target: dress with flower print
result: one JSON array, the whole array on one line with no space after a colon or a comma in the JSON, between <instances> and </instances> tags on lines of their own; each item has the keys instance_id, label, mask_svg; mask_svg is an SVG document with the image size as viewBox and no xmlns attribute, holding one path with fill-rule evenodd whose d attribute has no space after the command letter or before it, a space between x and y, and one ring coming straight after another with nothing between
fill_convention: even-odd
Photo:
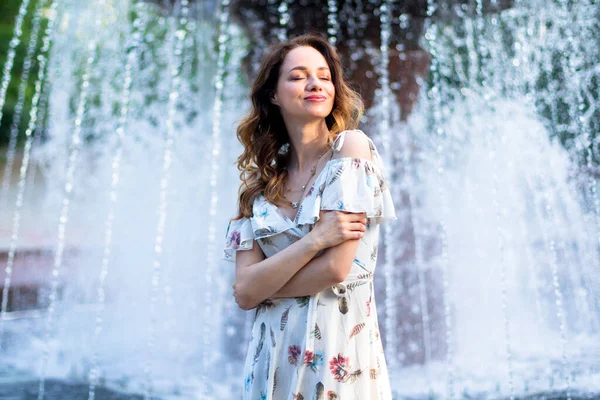
<instances>
[{"instance_id":1,"label":"dress with flower print","mask_svg":"<svg viewBox=\"0 0 600 400\"><path fill-rule=\"evenodd\" d=\"M236 251L251 249L255 240L266 256L270 257L300 239L310 231L319 218L319 210L337 210L360 213L365 212L367 216L367 231L360 241L350 272L344 281L312 296L289 298L267 299L254 310L254 321L244 369L243 400L392 400L390 384L379 331L373 281L378 252L379 224L385 220L396 218L394 207L384 174L382 160L373 142L361 131L342 131L333 142L334 153L342 148L346 133L357 134L367 137L372 156L371 160L347 157L331 158L307 192L293 221L261 195L256 198L253 205L253 216L231 221L227 229L224 258L235 263Z\"/></svg>"}]
</instances>

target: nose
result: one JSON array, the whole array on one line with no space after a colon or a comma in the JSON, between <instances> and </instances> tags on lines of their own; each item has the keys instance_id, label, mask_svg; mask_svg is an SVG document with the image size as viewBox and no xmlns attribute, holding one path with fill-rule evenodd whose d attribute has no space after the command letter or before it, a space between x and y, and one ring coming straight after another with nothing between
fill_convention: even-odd
<instances>
[{"instance_id":1,"label":"nose","mask_svg":"<svg viewBox=\"0 0 600 400\"><path fill-rule=\"evenodd\" d=\"M322 89L322 84L320 80L316 77L312 76L314 77L310 77L307 81L307 90L312 92L313 91L321 91Z\"/></svg>"}]
</instances>

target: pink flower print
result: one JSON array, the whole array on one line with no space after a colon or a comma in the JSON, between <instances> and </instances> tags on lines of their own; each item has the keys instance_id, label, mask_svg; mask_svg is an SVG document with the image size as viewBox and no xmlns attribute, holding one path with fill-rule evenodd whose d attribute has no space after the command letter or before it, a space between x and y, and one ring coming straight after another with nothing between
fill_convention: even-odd
<instances>
[{"instance_id":1,"label":"pink flower print","mask_svg":"<svg viewBox=\"0 0 600 400\"><path fill-rule=\"evenodd\" d=\"M292 345L288 347L288 353L289 355L288 360L290 364L294 365L298 365L298 364L302 351L299 345Z\"/></svg>"},{"instance_id":2,"label":"pink flower print","mask_svg":"<svg viewBox=\"0 0 600 400\"><path fill-rule=\"evenodd\" d=\"M314 357L314 353L312 351L308 350L306 350L304 356L304 364L309 364L313 358Z\"/></svg>"},{"instance_id":3,"label":"pink flower print","mask_svg":"<svg viewBox=\"0 0 600 400\"><path fill-rule=\"evenodd\" d=\"M230 234L228 241L229 241L228 245L232 247L234 249L238 249L241 241L241 235L239 231L237 230L233 230Z\"/></svg>"},{"instance_id":4,"label":"pink flower print","mask_svg":"<svg viewBox=\"0 0 600 400\"><path fill-rule=\"evenodd\" d=\"M352 160L352 164L355 169L359 169L361 165L361 159L357 158L353 158Z\"/></svg>"},{"instance_id":5,"label":"pink flower print","mask_svg":"<svg viewBox=\"0 0 600 400\"><path fill-rule=\"evenodd\" d=\"M314 183L313 183L306 194L306 198L307 197L311 196L314 191Z\"/></svg>"},{"instance_id":6,"label":"pink flower print","mask_svg":"<svg viewBox=\"0 0 600 400\"><path fill-rule=\"evenodd\" d=\"M329 367L331 372L334 376L334 379L340 382L345 382L348 376L350 367L349 362L349 357L344 357L340 352L337 357L333 357L330 361Z\"/></svg>"}]
</instances>

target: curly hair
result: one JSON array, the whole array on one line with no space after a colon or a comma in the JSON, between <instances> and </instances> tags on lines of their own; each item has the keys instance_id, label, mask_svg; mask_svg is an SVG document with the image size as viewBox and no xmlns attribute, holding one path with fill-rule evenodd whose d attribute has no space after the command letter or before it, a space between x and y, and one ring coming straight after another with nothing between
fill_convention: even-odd
<instances>
[{"instance_id":1,"label":"curly hair","mask_svg":"<svg viewBox=\"0 0 600 400\"><path fill-rule=\"evenodd\" d=\"M278 106L271 103L271 98L276 89L281 67L287 54L295 48L306 46L314 48L322 54L328 65L335 90L334 104L331 112L325 119L331 140L342 131L357 128L364 109L360 95L349 87L344 80L340 59L334 48L323 37L312 33L299 36L288 41L275 44L264 58L251 89L250 96L252 106L250 112L242 120L237 128L237 136L244 148L237 161L241 182L238 197L239 210L236 219L253 216L252 207L254 199L262 193L269 202L274 203L283 199L283 195L290 152L279 152L281 146L289 143L288 133Z\"/></svg>"}]
</instances>

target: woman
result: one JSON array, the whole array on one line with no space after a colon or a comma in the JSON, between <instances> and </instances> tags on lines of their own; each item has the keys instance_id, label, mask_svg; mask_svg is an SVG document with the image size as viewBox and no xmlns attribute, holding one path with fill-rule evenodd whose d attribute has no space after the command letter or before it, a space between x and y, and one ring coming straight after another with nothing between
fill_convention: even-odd
<instances>
[{"instance_id":1,"label":"woman","mask_svg":"<svg viewBox=\"0 0 600 400\"><path fill-rule=\"evenodd\" d=\"M251 339L245 364L244 400L346 399L359 400L392 399L379 332L373 287L380 222L395 217L394 208L383 172L382 161L372 141L357 128L363 109L360 97L345 84L338 56L326 40L318 36L304 35L274 47L264 60L251 91L252 111L238 126L237 135L245 149L237 162L242 182L239 195L239 215L228 224L224 258L236 262L235 300L243 310L256 309Z\"/></svg>"}]
</instances>

